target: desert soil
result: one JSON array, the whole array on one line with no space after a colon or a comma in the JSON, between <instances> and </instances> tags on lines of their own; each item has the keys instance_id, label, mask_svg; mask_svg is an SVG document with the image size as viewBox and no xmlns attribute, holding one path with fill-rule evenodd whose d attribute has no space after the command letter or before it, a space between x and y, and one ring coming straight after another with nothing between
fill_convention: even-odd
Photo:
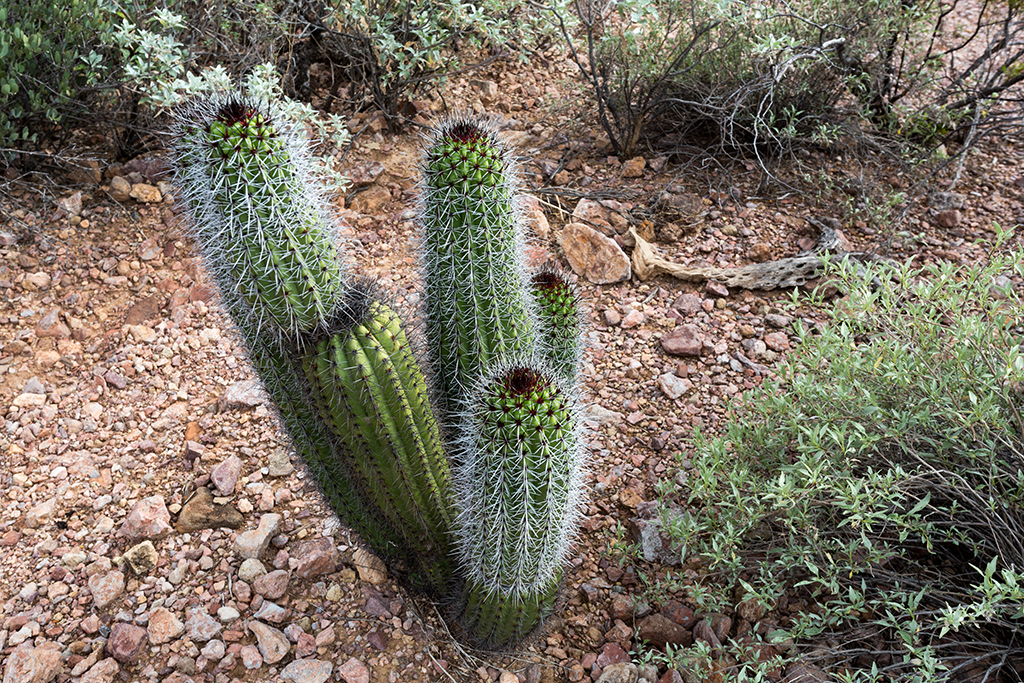
<instances>
[{"instance_id":1,"label":"desert soil","mask_svg":"<svg viewBox=\"0 0 1024 683\"><path fill-rule=\"evenodd\" d=\"M37 192L15 190L0 226L0 578L0 668L14 681L28 681L27 666L59 681L374 681L588 681L642 649L638 629L661 627L676 643L746 636L788 619L786 609L701 614L685 587L703 579L699 566L673 567L669 556L647 557L629 550L631 520L649 518L657 481L685 481L695 426L713 434L724 422L730 400L769 377L796 344L793 323L825 324L827 311L787 307L789 291L755 292L662 279L598 285L579 280L592 319L584 375L591 452L590 501L557 614L540 634L515 653L489 654L461 647L448 635L435 607L403 593L324 506L255 386L241 343L222 312L173 203L173 186L131 198L115 193L115 176L136 184L156 184L160 163L149 158L125 167L102 165L99 184L64 184L56 194L64 210ZM972 262L986 259L998 223L1024 245L1024 145L1018 140L990 141L971 154L954 196L946 196L953 170L930 181L935 200L916 203L896 233L882 216L840 209L859 192L906 190L906 177L860 160L823 155L802 161L835 177L835 188L819 196L757 192L758 173L737 162L707 172L652 150L630 165L613 158L598 131L562 103L573 100L570 68L552 57L544 63L500 63L447 86L446 103L492 114L524 157L523 181L540 201L545 220L535 223L535 260L567 265L558 237L581 196L602 196L622 202L612 230L631 224L652 235L661 254L678 263L735 266L797 254L817 236L808 218L836 218L852 249L902 260ZM339 213L339 224L361 273L377 276L401 299L415 299L415 133L390 134L371 125L358 136L340 169L367 179ZM660 341L682 325L691 325L698 345L683 357L667 354ZM182 531L183 522L207 515L238 526ZM646 668L642 680L681 680L671 671ZM654 585L670 573L678 581L670 591Z\"/></svg>"}]
</instances>

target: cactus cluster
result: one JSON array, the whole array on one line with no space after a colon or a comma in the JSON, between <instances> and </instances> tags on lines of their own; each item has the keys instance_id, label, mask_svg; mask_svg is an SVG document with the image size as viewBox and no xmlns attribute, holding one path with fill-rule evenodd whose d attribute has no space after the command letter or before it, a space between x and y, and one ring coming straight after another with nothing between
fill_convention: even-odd
<instances>
[{"instance_id":1,"label":"cactus cluster","mask_svg":"<svg viewBox=\"0 0 1024 683\"><path fill-rule=\"evenodd\" d=\"M311 177L308 149L302 136L275 117L271 103L228 95L185 107L178 116L174 166L196 242L291 440L334 510L359 533L408 586L453 603L467 639L486 646L509 646L539 624L553 607L581 507L584 459L577 393L583 318L577 291L564 274L552 269L527 272L515 161L492 127L469 116L455 116L440 123L428 140L422 161L419 210L424 298L425 357L417 357L396 307L377 284L351 274L343 261L325 203Z\"/></svg>"}]
</instances>

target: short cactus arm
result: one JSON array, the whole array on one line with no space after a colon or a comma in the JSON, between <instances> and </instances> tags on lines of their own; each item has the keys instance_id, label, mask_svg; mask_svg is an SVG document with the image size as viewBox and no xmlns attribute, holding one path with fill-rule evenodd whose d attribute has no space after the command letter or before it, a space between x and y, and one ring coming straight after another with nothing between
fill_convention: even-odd
<instances>
[{"instance_id":1,"label":"short cactus arm","mask_svg":"<svg viewBox=\"0 0 1024 683\"><path fill-rule=\"evenodd\" d=\"M398 316L381 300L374 286L360 282L347 294L343 312L331 324L333 332L316 341L304 363L305 373L313 388L316 403L337 440L346 446L348 462L357 474L360 485L431 574L431 582L439 589L450 580L451 528L454 515L448 464L444 457L440 436L427 396L425 380L415 360Z\"/></svg>"}]
</instances>

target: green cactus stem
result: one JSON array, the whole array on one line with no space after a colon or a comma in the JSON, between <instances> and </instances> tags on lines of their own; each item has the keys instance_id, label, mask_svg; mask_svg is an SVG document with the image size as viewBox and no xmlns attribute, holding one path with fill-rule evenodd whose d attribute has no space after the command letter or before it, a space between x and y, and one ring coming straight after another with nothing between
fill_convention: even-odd
<instances>
[{"instance_id":1,"label":"green cactus stem","mask_svg":"<svg viewBox=\"0 0 1024 683\"><path fill-rule=\"evenodd\" d=\"M283 344L258 337L255 328L240 323L239 328L249 349L249 359L276 409L280 420L303 463L309 470L332 510L343 519L391 566L405 562L409 552L402 537L381 514L365 505L364 498L345 464L345 453L341 451L315 410L309 410L312 400L302 374L302 367L295 352L290 354Z\"/></svg>"},{"instance_id":2,"label":"green cactus stem","mask_svg":"<svg viewBox=\"0 0 1024 683\"><path fill-rule=\"evenodd\" d=\"M513 202L518 183L510 151L487 124L458 116L442 123L434 133L421 165L422 183L420 218L424 232L422 245L427 314L427 339L437 375L443 411L448 416L462 410L470 390L475 386L484 369L514 353L531 351L535 336L523 262L523 228Z\"/></svg>"},{"instance_id":3,"label":"green cactus stem","mask_svg":"<svg viewBox=\"0 0 1024 683\"><path fill-rule=\"evenodd\" d=\"M343 445L361 488L402 537L427 573L427 585L440 590L451 580L451 531L454 515L449 469L427 392L427 385L398 316L382 299L375 285L360 280L346 295L345 302L331 324L332 331L313 343L303 365L322 417L329 424L338 443Z\"/></svg>"},{"instance_id":4,"label":"green cactus stem","mask_svg":"<svg viewBox=\"0 0 1024 683\"><path fill-rule=\"evenodd\" d=\"M534 274L531 279L531 290L537 303L538 319L538 351L551 369L575 385L582 357L584 323L580 296L574 283L562 272L553 268L546 268Z\"/></svg>"},{"instance_id":5,"label":"green cactus stem","mask_svg":"<svg viewBox=\"0 0 1024 683\"><path fill-rule=\"evenodd\" d=\"M299 339L329 318L345 285L345 273L338 257L333 228L327 217L324 201L314 188L305 138L274 118L267 103L235 97L222 97L184 109L178 119L177 165L184 203L190 208L205 261L226 296L245 301L258 325L279 336Z\"/></svg>"},{"instance_id":6,"label":"green cactus stem","mask_svg":"<svg viewBox=\"0 0 1024 683\"><path fill-rule=\"evenodd\" d=\"M515 624L515 633L532 627L521 620L531 615L537 620L541 611L523 607L545 605L572 543L578 521L582 497L583 458L577 407L568 385L536 362L513 363L493 373L482 385L468 412L462 447L467 459L457 470L456 490L460 511L458 522L459 549L469 588L470 607L479 602L479 615L470 610L467 617L482 624L505 624L498 631L505 633L507 624ZM485 616L496 609L497 615Z\"/></svg>"},{"instance_id":7,"label":"green cactus stem","mask_svg":"<svg viewBox=\"0 0 1024 683\"><path fill-rule=\"evenodd\" d=\"M462 625L475 641L488 648L502 648L519 641L544 621L553 611L561 581L560 571L547 585L535 590L510 596L490 592L485 588L471 582L466 587L467 604L462 617Z\"/></svg>"}]
</instances>

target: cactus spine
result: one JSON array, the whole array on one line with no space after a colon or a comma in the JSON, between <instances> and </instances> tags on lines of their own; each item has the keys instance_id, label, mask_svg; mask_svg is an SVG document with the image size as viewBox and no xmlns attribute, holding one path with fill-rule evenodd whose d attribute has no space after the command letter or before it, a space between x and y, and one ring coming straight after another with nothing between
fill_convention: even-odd
<instances>
[{"instance_id":1,"label":"cactus spine","mask_svg":"<svg viewBox=\"0 0 1024 683\"><path fill-rule=\"evenodd\" d=\"M579 514L583 465L578 412L571 389L536 362L524 362L502 367L483 381L470 408L463 438L466 461L458 471L459 541L470 597L467 619L480 619L473 631L490 631L491 644L500 645L525 631L544 615L542 606L552 604Z\"/></svg>"},{"instance_id":2,"label":"cactus spine","mask_svg":"<svg viewBox=\"0 0 1024 683\"><path fill-rule=\"evenodd\" d=\"M420 216L423 229L424 280L426 288L427 340L437 371L444 411L448 415L463 408L468 393L488 366L514 353L532 349L534 338L531 306L523 266L523 237L520 217L515 209L516 174L511 154L492 128L467 118L454 116L437 127L421 165L422 182Z\"/></svg>"},{"instance_id":3,"label":"cactus spine","mask_svg":"<svg viewBox=\"0 0 1024 683\"><path fill-rule=\"evenodd\" d=\"M422 161L421 217L427 344L440 396L432 397L399 318L376 284L350 277L341 263L324 203L311 182L305 141L275 120L266 102L227 96L187 108L179 114L176 172L198 245L284 426L332 508L359 532L408 584L459 605L469 637L479 643L505 647L527 633L552 610L579 513L583 459L575 389L580 359L581 318L578 297L570 282L553 270L526 276L514 162L493 128L467 117L453 117L437 127ZM432 399L446 423L436 422Z\"/></svg>"}]
</instances>

